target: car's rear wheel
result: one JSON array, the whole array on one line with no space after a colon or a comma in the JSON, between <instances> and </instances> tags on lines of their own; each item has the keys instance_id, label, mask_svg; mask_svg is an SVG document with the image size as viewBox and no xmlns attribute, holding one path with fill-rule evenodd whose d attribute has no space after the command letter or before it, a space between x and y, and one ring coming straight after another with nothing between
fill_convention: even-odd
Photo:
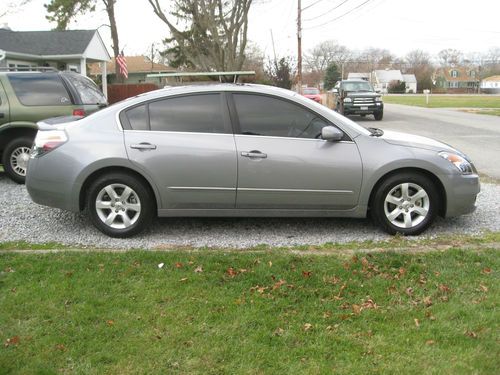
<instances>
[{"instance_id":1,"label":"car's rear wheel","mask_svg":"<svg viewBox=\"0 0 500 375\"><path fill-rule=\"evenodd\" d=\"M377 189L373 198L371 209L372 216L382 229L390 234L417 235L421 233L431 225L437 215L438 193L434 184L426 175L416 173L402 173L391 176L382 182Z\"/></svg>"},{"instance_id":2,"label":"car's rear wheel","mask_svg":"<svg viewBox=\"0 0 500 375\"><path fill-rule=\"evenodd\" d=\"M122 238L132 236L141 232L149 225L153 216L153 198L147 186L139 179L131 175L123 173L113 173L99 177L90 187L87 196L87 208L92 222L100 231L112 237L118 237Z\"/></svg>"},{"instance_id":3,"label":"car's rear wheel","mask_svg":"<svg viewBox=\"0 0 500 375\"><path fill-rule=\"evenodd\" d=\"M2 162L6 174L14 181L20 184L24 184L25 182L28 163L30 157L30 153L33 142L33 139L25 137L15 139L8 143L3 153Z\"/></svg>"}]
</instances>

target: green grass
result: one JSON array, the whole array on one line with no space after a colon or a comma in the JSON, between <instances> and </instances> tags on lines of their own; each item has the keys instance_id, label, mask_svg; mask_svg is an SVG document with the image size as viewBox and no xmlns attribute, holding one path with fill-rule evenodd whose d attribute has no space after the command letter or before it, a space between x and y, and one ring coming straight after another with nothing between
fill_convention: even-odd
<instances>
[{"instance_id":1,"label":"green grass","mask_svg":"<svg viewBox=\"0 0 500 375\"><path fill-rule=\"evenodd\" d=\"M443 95L429 95L429 105L426 104L426 100L424 95L399 95L397 96L387 95L383 97L384 102L390 103L407 105L434 108L440 108L444 107L453 108L495 108L500 109L500 96L483 96L465 95L461 96Z\"/></svg>"},{"instance_id":2,"label":"green grass","mask_svg":"<svg viewBox=\"0 0 500 375\"><path fill-rule=\"evenodd\" d=\"M394 252L389 249L374 253L301 256L279 250L256 252L245 251L151 252L27 254L2 252L0 258L0 373L45 374L65 373L86 374L325 374L333 373L476 374L496 373L499 363L498 272L500 261L497 250L468 248L420 253Z\"/></svg>"}]
</instances>

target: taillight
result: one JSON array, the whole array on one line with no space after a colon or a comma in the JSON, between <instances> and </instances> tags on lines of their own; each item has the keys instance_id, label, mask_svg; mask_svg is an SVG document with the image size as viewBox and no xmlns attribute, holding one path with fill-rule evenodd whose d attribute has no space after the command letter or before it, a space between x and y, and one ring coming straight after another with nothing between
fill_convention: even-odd
<instances>
[{"instance_id":1,"label":"taillight","mask_svg":"<svg viewBox=\"0 0 500 375\"><path fill-rule=\"evenodd\" d=\"M84 117L85 115L85 110L83 109L74 109L73 112L73 116L79 116Z\"/></svg>"},{"instance_id":2,"label":"taillight","mask_svg":"<svg viewBox=\"0 0 500 375\"><path fill-rule=\"evenodd\" d=\"M37 134L31 155L32 158L41 156L55 149L63 144L67 142L68 138L64 130L55 130L43 131L39 130Z\"/></svg>"}]
</instances>

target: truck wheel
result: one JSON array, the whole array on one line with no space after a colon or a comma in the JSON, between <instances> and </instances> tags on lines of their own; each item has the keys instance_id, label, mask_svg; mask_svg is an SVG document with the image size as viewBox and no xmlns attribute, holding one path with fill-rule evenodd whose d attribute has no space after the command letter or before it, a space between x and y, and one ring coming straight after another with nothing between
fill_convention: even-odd
<instances>
[{"instance_id":1,"label":"truck wheel","mask_svg":"<svg viewBox=\"0 0 500 375\"><path fill-rule=\"evenodd\" d=\"M376 121L381 121L383 118L383 111L378 112L374 113L374 117Z\"/></svg>"},{"instance_id":2,"label":"truck wheel","mask_svg":"<svg viewBox=\"0 0 500 375\"><path fill-rule=\"evenodd\" d=\"M132 236L139 233L149 226L153 215L154 207L153 200L154 198L148 188L142 181L131 175L117 172L104 175L99 178L90 186L87 196L87 207L92 223L102 232L112 237L123 238Z\"/></svg>"},{"instance_id":3,"label":"truck wheel","mask_svg":"<svg viewBox=\"0 0 500 375\"><path fill-rule=\"evenodd\" d=\"M438 193L434 183L426 176L422 174L414 172L404 172L389 177L382 182L375 192L371 206L371 214L373 219L383 230L390 234L417 235L421 233L431 225L437 215Z\"/></svg>"},{"instance_id":4,"label":"truck wheel","mask_svg":"<svg viewBox=\"0 0 500 375\"><path fill-rule=\"evenodd\" d=\"M25 183L28 161L29 161L30 153L33 142L33 138L23 137L15 139L8 143L3 153L2 164L7 175L15 182L21 184Z\"/></svg>"}]
</instances>

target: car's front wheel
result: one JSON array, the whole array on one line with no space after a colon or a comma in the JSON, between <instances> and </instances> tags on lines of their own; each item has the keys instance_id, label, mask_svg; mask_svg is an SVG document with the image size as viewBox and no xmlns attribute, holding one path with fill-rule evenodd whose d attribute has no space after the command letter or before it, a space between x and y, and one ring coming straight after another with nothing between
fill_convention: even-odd
<instances>
[{"instance_id":1,"label":"car's front wheel","mask_svg":"<svg viewBox=\"0 0 500 375\"><path fill-rule=\"evenodd\" d=\"M434 183L425 175L416 172L414 173L402 173L391 176L383 181L377 189L373 198L371 209L371 213L374 220L385 231L390 234L417 235L421 233L431 225L437 215L438 193Z\"/></svg>"},{"instance_id":2,"label":"car's front wheel","mask_svg":"<svg viewBox=\"0 0 500 375\"><path fill-rule=\"evenodd\" d=\"M123 238L132 236L144 230L150 223L153 216L153 211L154 207L152 194L146 185L139 179L131 175L123 173L113 173L99 177L90 187L87 196L87 208L92 222L100 231L112 237L116 237Z\"/></svg>"},{"instance_id":3,"label":"car's front wheel","mask_svg":"<svg viewBox=\"0 0 500 375\"><path fill-rule=\"evenodd\" d=\"M33 143L33 139L26 137L15 139L8 143L3 153L2 162L6 174L14 181L20 184L24 184L26 177L28 161L29 161L31 148Z\"/></svg>"},{"instance_id":4,"label":"car's front wheel","mask_svg":"<svg viewBox=\"0 0 500 375\"><path fill-rule=\"evenodd\" d=\"M383 118L383 111L378 111L380 112L375 112L374 115L375 120L377 121L381 121Z\"/></svg>"}]
</instances>

